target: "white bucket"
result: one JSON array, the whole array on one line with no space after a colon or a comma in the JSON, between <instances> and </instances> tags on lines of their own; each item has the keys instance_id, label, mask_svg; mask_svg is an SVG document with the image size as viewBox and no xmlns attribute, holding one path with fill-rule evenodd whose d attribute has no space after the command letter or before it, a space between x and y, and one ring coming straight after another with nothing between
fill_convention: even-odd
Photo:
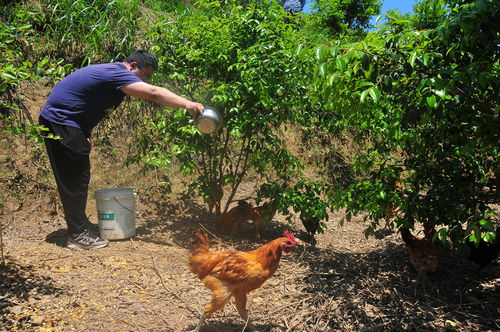
<instances>
[{"instance_id":1,"label":"white bucket","mask_svg":"<svg viewBox=\"0 0 500 332\"><path fill-rule=\"evenodd\" d=\"M129 238L135 235L135 202L136 194L133 188L116 188L112 189L95 190L95 195L98 217L99 232L101 238L111 240L117 240Z\"/></svg>"}]
</instances>

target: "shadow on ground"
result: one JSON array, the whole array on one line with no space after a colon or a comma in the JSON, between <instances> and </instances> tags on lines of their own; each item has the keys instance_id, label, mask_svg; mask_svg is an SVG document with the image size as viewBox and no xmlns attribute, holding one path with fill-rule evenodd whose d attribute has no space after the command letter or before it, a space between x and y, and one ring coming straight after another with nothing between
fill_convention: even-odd
<instances>
[{"instance_id":1,"label":"shadow on ground","mask_svg":"<svg viewBox=\"0 0 500 332\"><path fill-rule=\"evenodd\" d=\"M63 291L51 285L53 281L50 277L41 277L37 275L30 266L23 266L10 262L5 264L0 264L0 278L1 282L0 287L0 325L8 330L27 330L34 325L32 316L24 313L24 306L29 305L30 298L34 297L41 298L45 296L56 296Z\"/></svg>"}]
</instances>

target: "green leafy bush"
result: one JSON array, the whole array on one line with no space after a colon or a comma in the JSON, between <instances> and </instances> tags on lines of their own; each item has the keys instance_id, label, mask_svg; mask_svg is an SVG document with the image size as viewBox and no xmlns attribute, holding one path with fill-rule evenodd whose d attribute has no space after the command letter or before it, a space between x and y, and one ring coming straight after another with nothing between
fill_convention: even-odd
<instances>
[{"instance_id":1,"label":"green leafy bush","mask_svg":"<svg viewBox=\"0 0 500 332\"><path fill-rule=\"evenodd\" d=\"M359 180L347 188L339 188L334 206L347 208L348 216L367 211L366 218L373 221L366 234L373 234L380 220L385 219L389 210L399 210L393 226L413 227L415 222L426 222L442 228L437 234L443 241L449 236L452 241L460 241L472 234L477 242L482 237L490 239L494 214L489 204L498 200L499 158L499 130L498 31L494 22L500 7L496 1L447 2L447 6L433 0L433 5L424 8L436 11L434 17L443 17L435 26L421 31L422 24L418 17L405 17L390 12L388 23L381 29L371 33L361 42L343 44L340 40L337 46L314 48L314 55L318 63L315 89L321 104L332 112L326 116L318 116L318 127L338 132L348 128L366 148L358 154L353 165Z\"/></svg>"},{"instance_id":2,"label":"green leafy bush","mask_svg":"<svg viewBox=\"0 0 500 332\"><path fill-rule=\"evenodd\" d=\"M168 165L171 157L176 159L184 172L197 174L198 181L192 185L206 195L203 190L216 182L226 186L226 197L229 204L236 194L239 185L252 169L263 182L293 177L302 167L298 159L286 149L282 132L284 125L294 123L301 116L297 102L302 100L305 90L303 65L294 58L292 50L298 36L292 26L283 23L285 13L276 2L258 3L245 7L226 3L221 7L219 2L197 1L198 8L187 11L178 17L176 22L163 23L153 28L149 36L152 40L154 54L160 54L161 79L174 85L176 91L214 107L222 112L224 120L223 129L209 136L200 134L181 110L168 114L157 112L153 120L142 133L140 144L142 155L135 156L134 160L145 159L153 166ZM222 210L227 210L228 204Z\"/></svg>"}]
</instances>

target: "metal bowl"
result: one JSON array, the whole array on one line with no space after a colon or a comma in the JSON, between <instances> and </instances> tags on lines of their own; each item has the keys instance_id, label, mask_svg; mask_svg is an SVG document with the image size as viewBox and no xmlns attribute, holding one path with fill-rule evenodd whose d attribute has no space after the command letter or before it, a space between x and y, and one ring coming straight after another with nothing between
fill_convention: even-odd
<instances>
[{"instance_id":1,"label":"metal bowl","mask_svg":"<svg viewBox=\"0 0 500 332\"><path fill-rule=\"evenodd\" d=\"M216 131L221 127L222 123L222 118L220 114L217 110L210 108L205 108L203 115L197 117L195 121L197 127L202 133L206 134L210 134Z\"/></svg>"}]
</instances>

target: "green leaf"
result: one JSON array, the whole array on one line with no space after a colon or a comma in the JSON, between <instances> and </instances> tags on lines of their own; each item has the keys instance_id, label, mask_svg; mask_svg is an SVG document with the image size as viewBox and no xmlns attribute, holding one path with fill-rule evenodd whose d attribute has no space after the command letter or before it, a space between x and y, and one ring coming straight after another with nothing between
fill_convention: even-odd
<instances>
[{"instance_id":1,"label":"green leaf","mask_svg":"<svg viewBox=\"0 0 500 332\"><path fill-rule=\"evenodd\" d=\"M346 64L344 59L342 58L336 58L336 67L337 67L339 71L344 72L346 67Z\"/></svg>"},{"instance_id":2,"label":"green leaf","mask_svg":"<svg viewBox=\"0 0 500 332\"><path fill-rule=\"evenodd\" d=\"M431 95L426 98L427 105L431 108L433 108L437 106L436 100L436 96L435 95Z\"/></svg>"},{"instance_id":3,"label":"green leaf","mask_svg":"<svg viewBox=\"0 0 500 332\"><path fill-rule=\"evenodd\" d=\"M448 231L446 228L442 228L434 235L433 240L437 237L436 236L443 242L445 241L447 237Z\"/></svg>"},{"instance_id":4,"label":"green leaf","mask_svg":"<svg viewBox=\"0 0 500 332\"><path fill-rule=\"evenodd\" d=\"M321 46L316 49L316 59L321 62L326 58L327 50L324 46Z\"/></svg>"},{"instance_id":5,"label":"green leaf","mask_svg":"<svg viewBox=\"0 0 500 332\"><path fill-rule=\"evenodd\" d=\"M483 236L483 240L488 243L492 243L496 240L495 239L492 235L491 233L485 233Z\"/></svg>"},{"instance_id":6,"label":"green leaf","mask_svg":"<svg viewBox=\"0 0 500 332\"><path fill-rule=\"evenodd\" d=\"M360 102L364 103L365 100L368 93L369 89L366 90L361 93L360 100Z\"/></svg>"},{"instance_id":7,"label":"green leaf","mask_svg":"<svg viewBox=\"0 0 500 332\"><path fill-rule=\"evenodd\" d=\"M417 58L417 53L415 52L413 52L410 57L409 62L412 67L414 67L415 62Z\"/></svg>"},{"instance_id":8,"label":"green leaf","mask_svg":"<svg viewBox=\"0 0 500 332\"><path fill-rule=\"evenodd\" d=\"M367 86L373 86L373 83L372 82L364 81L357 84L357 85L359 88Z\"/></svg>"},{"instance_id":9,"label":"green leaf","mask_svg":"<svg viewBox=\"0 0 500 332\"><path fill-rule=\"evenodd\" d=\"M333 58L335 58L337 56L338 52L338 47L333 47L330 49L330 53Z\"/></svg>"},{"instance_id":10,"label":"green leaf","mask_svg":"<svg viewBox=\"0 0 500 332\"><path fill-rule=\"evenodd\" d=\"M483 219L479 221L480 226L489 231L494 231L494 227L492 223L488 220Z\"/></svg>"},{"instance_id":11,"label":"green leaf","mask_svg":"<svg viewBox=\"0 0 500 332\"><path fill-rule=\"evenodd\" d=\"M428 66L430 61L430 58L428 54L424 54L422 58L422 61L425 66Z\"/></svg>"},{"instance_id":12,"label":"green leaf","mask_svg":"<svg viewBox=\"0 0 500 332\"><path fill-rule=\"evenodd\" d=\"M474 237L474 241L477 245L478 244L481 238L481 232L476 223L473 227ZM472 236L471 237L472 239Z\"/></svg>"},{"instance_id":13,"label":"green leaf","mask_svg":"<svg viewBox=\"0 0 500 332\"><path fill-rule=\"evenodd\" d=\"M321 75L321 76L325 77L327 74L327 63L322 63L319 67L319 71Z\"/></svg>"},{"instance_id":14,"label":"green leaf","mask_svg":"<svg viewBox=\"0 0 500 332\"><path fill-rule=\"evenodd\" d=\"M300 56L302 53L303 48L304 50L304 46L303 44L299 44L296 49L295 54L296 56Z\"/></svg>"},{"instance_id":15,"label":"green leaf","mask_svg":"<svg viewBox=\"0 0 500 332\"><path fill-rule=\"evenodd\" d=\"M371 97L374 101L374 102L378 102L381 96L380 89L379 91L378 87L374 86L368 90Z\"/></svg>"}]
</instances>

